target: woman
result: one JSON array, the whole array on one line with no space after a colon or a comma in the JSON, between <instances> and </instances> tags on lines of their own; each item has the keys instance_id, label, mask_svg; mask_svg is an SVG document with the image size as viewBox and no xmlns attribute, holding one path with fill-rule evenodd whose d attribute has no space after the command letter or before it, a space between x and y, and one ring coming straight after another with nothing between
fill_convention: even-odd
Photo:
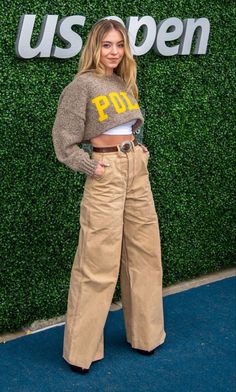
<instances>
[{"instance_id":1,"label":"woman","mask_svg":"<svg viewBox=\"0 0 236 392\"><path fill-rule=\"evenodd\" d=\"M127 340L133 348L142 354L152 355L156 347L164 342L166 334L164 330L162 294L162 269L158 219L155 208L149 180L148 165L149 153L145 146L137 142L133 134L143 123L143 117L137 102L138 96L136 81L136 64L130 51L129 40L125 27L117 21L104 19L97 22L90 31L80 59L79 71L74 80L67 85L60 96L57 113L53 129L53 142L57 158L73 170L86 174L84 192L80 207L80 229L79 242L72 268L65 328L63 357L69 364L72 370L82 373L89 372L91 363L104 357L103 331L120 271L121 298L124 315ZM91 156L77 145L82 142L89 142L93 145Z\"/></svg>"}]
</instances>

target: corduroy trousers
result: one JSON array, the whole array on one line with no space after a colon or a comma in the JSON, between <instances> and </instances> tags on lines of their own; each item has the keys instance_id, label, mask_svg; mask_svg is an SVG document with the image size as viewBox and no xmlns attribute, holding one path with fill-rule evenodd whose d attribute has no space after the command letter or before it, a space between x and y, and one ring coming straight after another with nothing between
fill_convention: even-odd
<instances>
[{"instance_id":1,"label":"corduroy trousers","mask_svg":"<svg viewBox=\"0 0 236 392\"><path fill-rule=\"evenodd\" d=\"M142 144L135 145L132 141L132 149L127 152L118 151L101 153L97 152L92 152L92 158L103 161L111 165L104 168L104 174L98 178L87 176L80 208L80 224L79 241L71 273L64 337L63 357L68 363L85 368L89 368L92 362L104 358L104 328L120 271L121 302L124 314L126 337L132 347L150 351L164 342L166 334L164 328L162 288L162 269L159 225L150 184L148 168L149 152L145 153Z\"/></svg>"}]
</instances>

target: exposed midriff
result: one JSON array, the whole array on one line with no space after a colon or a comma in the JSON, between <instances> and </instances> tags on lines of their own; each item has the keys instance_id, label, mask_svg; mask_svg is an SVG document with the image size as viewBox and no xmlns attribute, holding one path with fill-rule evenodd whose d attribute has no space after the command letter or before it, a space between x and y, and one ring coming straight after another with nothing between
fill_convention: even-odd
<instances>
[{"instance_id":1,"label":"exposed midriff","mask_svg":"<svg viewBox=\"0 0 236 392\"><path fill-rule=\"evenodd\" d=\"M108 135L102 134L100 135L95 137L91 139L90 140L90 141L92 145L97 147L114 146L121 143L122 142L128 140L134 140L134 136L133 134L127 135Z\"/></svg>"}]
</instances>

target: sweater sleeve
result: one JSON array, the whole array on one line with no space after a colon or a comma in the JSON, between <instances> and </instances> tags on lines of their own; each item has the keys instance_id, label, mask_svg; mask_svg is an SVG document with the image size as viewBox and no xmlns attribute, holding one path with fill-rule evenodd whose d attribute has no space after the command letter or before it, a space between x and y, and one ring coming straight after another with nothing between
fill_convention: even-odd
<instances>
[{"instance_id":1,"label":"sweater sleeve","mask_svg":"<svg viewBox=\"0 0 236 392\"><path fill-rule=\"evenodd\" d=\"M84 129L86 117L87 91L86 87L77 79L68 84L61 93L58 104L57 112L52 131L52 136L55 153L58 160L73 170L84 173L91 176L94 174L98 161L91 159L88 153L77 145L82 142L84 134Z\"/></svg>"}]
</instances>

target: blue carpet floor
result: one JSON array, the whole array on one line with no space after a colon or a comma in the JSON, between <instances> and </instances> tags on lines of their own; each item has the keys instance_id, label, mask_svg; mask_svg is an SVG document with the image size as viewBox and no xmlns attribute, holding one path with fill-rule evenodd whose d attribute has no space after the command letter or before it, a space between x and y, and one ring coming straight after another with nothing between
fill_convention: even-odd
<instances>
[{"instance_id":1,"label":"blue carpet floor","mask_svg":"<svg viewBox=\"0 0 236 392\"><path fill-rule=\"evenodd\" d=\"M0 345L0 392L70 392L74 391L83 392L151 392L155 391L168 392L236 392L235 376L236 356L235 343L235 287L236 279L233 277L164 297L165 328L167 335L165 342L158 348L153 356L145 357L136 352L126 343L123 316L122 310L109 313L105 328L105 358L92 364L90 373L83 375L73 373L62 358L62 347L64 326L60 326L14 340Z\"/></svg>"}]
</instances>

